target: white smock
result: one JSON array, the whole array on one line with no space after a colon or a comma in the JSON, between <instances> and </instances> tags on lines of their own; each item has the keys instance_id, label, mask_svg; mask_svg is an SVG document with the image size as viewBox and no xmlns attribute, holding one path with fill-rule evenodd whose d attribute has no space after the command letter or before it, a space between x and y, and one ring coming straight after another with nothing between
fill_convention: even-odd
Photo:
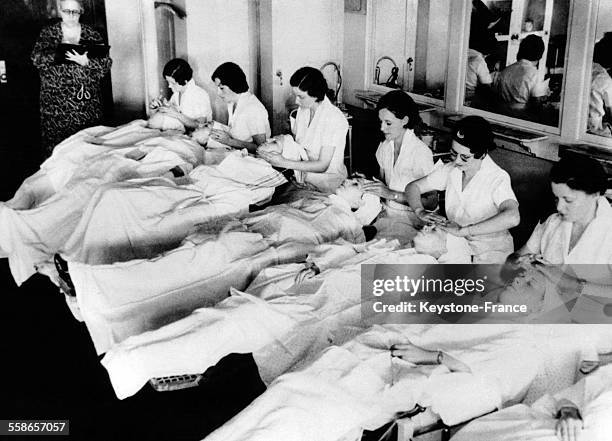
<instances>
[{"instance_id":1,"label":"white smock","mask_svg":"<svg viewBox=\"0 0 612 441\"><path fill-rule=\"evenodd\" d=\"M415 135L413 130L407 129L404 134L399 154L396 161L394 157L394 144L393 140L383 141L379 146L376 153L376 158L381 169L384 182L393 191L403 192L407 184L428 175L433 169L434 164L432 152L429 147L425 144ZM407 211L409 207L391 200L387 200L385 204L386 211L389 213Z\"/></svg>"},{"instance_id":2,"label":"white smock","mask_svg":"<svg viewBox=\"0 0 612 441\"><path fill-rule=\"evenodd\" d=\"M228 125L230 128L229 133L235 139L248 142L253 142L253 136L260 134L264 134L267 140L271 136L271 132L267 110L254 94L247 92L241 93L235 106L228 105Z\"/></svg>"},{"instance_id":3,"label":"white smock","mask_svg":"<svg viewBox=\"0 0 612 441\"><path fill-rule=\"evenodd\" d=\"M531 98L539 97L545 95L547 88L540 84L538 70L530 61L522 59L507 67L499 74L496 80L496 87L499 95L502 100L513 109L524 109Z\"/></svg>"},{"instance_id":4,"label":"white smock","mask_svg":"<svg viewBox=\"0 0 612 441\"><path fill-rule=\"evenodd\" d=\"M195 84L194 80L192 79L186 83L186 89L181 93L176 92L172 94L169 103L177 108L184 115L193 119L205 118L208 120L212 120L212 109L208 93L203 89Z\"/></svg>"},{"instance_id":5,"label":"white smock","mask_svg":"<svg viewBox=\"0 0 612 441\"><path fill-rule=\"evenodd\" d=\"M486 61L481 53L473 49L468 49L468 60L466 70L466 76L465 99L469 102L474 98L476 91L478 85L489 85L493 82Z\"/></svg>"},{"instance_id":6,"label":"white smock","mask_svg":"<svg viewBox=\"0 0 612 441\"><path fill-rule=\"evenodd\" d=\"M327 146L334 146L334 152L326 172L316 173L312 172L296 173L296 175L303 174L304 182L312 185L323 192L333 192L347 178L347 170L344 164L344 152L348 127L347 119L341 111L330 102L329 98L325 97L316 110L312 121L310 121L310 109L300 107L297 112L295 124L292 128L296 141L305 148L311 161L318 160L322 147Z\"/></svg>"},{"instance_id":7,"label":"white smock","mask_svg":"<svg viewBox=\"0 0 612 441\"><path fill-rule=\"evenodd\" d=\"M612 108L612 79L605 68L597 63L593 63L588 122L588 131L594 133L606 136L612 136L609 127L604 127L603 120L606 108Z\"/></svg>"},{"instance_id":8,"label":"white smock","mask_svg":"<svg viewBox=\"0 0 612 441\"><path fill-rule=\"evenodd\" d=\"M451 163L443 164L426 177L425 187L445 192L446 215L448 219L463 227L481 222L498 214L500 205L507 200L517 201L511 186L511 181L508 173L497 165L487 154L482 161L481 167L463 190L462 187L462 171ZM508 230L504 230L496 233L466 237L469 243L475 263L503 263L508 255L514 251L513 239Z\"/></svg>"}]
</instances>

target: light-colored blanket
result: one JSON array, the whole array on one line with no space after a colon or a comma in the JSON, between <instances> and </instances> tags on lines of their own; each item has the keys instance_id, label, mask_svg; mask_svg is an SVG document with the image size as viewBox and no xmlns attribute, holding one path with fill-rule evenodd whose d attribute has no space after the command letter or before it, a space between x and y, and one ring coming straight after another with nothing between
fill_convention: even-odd
<instances>
[{"instance_id":1,"label":"light-colored blanket","mask_svg":"<svg viewBox=\"0 0 612 441\"><path fill-rule=\"evenodd\" d=\"M268 382L296 364L342 338L347 328L357 328L362 331L368 320L361 317L359 281L360 264L392 260L398 263L423 263L423 257L407 251L392 254L388 247L367 245L363 246L340 243L338 247L343 248L352 256L344 267L325 271L320 276L294 284L296 274L304 265L286 265L263 271L246 291L252 290L257 296L233 290L231 297L212 308L199 309L185 319L165 327L130 338L108 351L102 362L107 369L117 396L123 398L135 394L151 377L202 372L230 353L253 353L263 379Z\"/></svg>"},{"instance_id":2,"label":"light-colored blanket","mask_svg":"<svg viewBox=\"0 0 612 441\"><path fill-rule=\"evenodd\" d=\"M320 441L344 439L358 440L363 429L374 429L393 419L396 412L410 409L417 403L430 407L449 425L470 419L506 403L520 401L545 363L551 362L548 349L549 341L525 326L517 325L387 325L375 327L340 347L333 347L325 351L313 362L309 363L296 372L281 376L259 397L238 415L208 437L206 441L257 440L281 439L295 441L316 439ZM405 361L391 360L389 352L390 345L408 342L432 350L442 350L460 359L470 366L473 374L451 373L443 366L415 366ZM570 339L563 350L567 352L579 352L583 349L574 345Z\"/></svg>"},{"instance_id":3,"label":"light-colored blanket","mask_svg":"<svg viewBox=\"0 0 612 441\"><path fill-rule=\"evenodd\" d=\"M319 205L306 211L290 206L273 206L239 220L205 225L202 230L191 236L179 247L150 259L142 259L98 265L69 262L70 273L75 286L79 308L98 353L106 352L110 347L128 337L153 329L187 314L196 308L216 303L227 296L230 288L244 289L260 270L269 266L287 262L303 262L311 249L321 243L341 238L351 242L363 242L363 234L356 220L331 205Z\"/></svg>"},{"instance_id":4,"label":"light-colored blanket","mask_svg":"<svg viewBox=\"0 0 612 441\"><path fill-rule=\"evenodd\" d=\"M243 156L238 152L228 155L220 164L213 166L202 165L205 161L204 149L185 135L169 135L143 126L144 122L136 122L115 129L102 127L87 129L67 139L56 148L52 157L43 164L39 172L27 179L11 201L0 203L0 256L8 257L14 279L19 285L37 271L53 275L52 255L58 252L69 260L97 263L151 256L175 246L199 224L219 217L246 213L250 204L268 200L276 187L286 180L265 161ZM175 180L170 172L174 167L182 170L188 177Z\"/></svg>"},{"instance_id":5,"label":"light-colored blanket","mask_svg":"<svg viewBox=\"0 0 612 441\"><path fill-rule=\"evenodd\" d=\"M578 406L583 419L584 428L581 432L579 439L587 441L606 441L611 438L612 430L612 366L605 366L590 374L574 385L556 394L547 394L531 406L520 404L478 419L470 423L459 431L452 440L457 441L558 441L555 431L556 422L555 416L557 409L556 403L560 399L568 399Z\"/></svg>"}]
</instances>

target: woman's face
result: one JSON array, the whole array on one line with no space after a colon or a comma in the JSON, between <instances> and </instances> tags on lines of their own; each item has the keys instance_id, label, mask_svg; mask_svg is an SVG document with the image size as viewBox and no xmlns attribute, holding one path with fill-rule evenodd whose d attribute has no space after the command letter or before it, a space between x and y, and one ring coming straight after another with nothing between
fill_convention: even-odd
<instances>
[{"instance_id":1,"label":"woman's face","mask_svg":"<svg viewBox=\"0 0 612 441\"><path fill-rule=\"evenodd\" d=\"M401 119L397 118L392 112L384 108L379 110L378 116L381 123L380 130L384 135L386 140L397 140L401 142L402 139L406 130L405 126L408 122L408 117L406 116Z\"/></svg>"},{"instance_id":2,"label":"woman's face","mask_svg":"<svg viewBox=\"0 0 612 441\"><path fill-rule=\"evenodd\" d=\"M182 92L185 88L185 85L180 85L174 78L170 76L166 76L165 78L170 88L174 93L178 93Z\"/></svg>"},{"instance_id":3,"label":"woman's face","mask_svg":"<svg viewBox=\"0 0 612 441\"><path fill-rule=\"evenodd\" d=\"M229 86L222 84L219 78L214 78L214 82L217 87L217 92L219 96L224 102L229 103L237 101L237 94L231 90Z\"/></svg>"},{"instance_id":4,"label":"woman's face","mask_svg":"<svg viewBox=\"0 0 612 441\"><path fill-rule=\"evenodd\" d=\"M313 108L316 102L316 98L311 96L306 92L297 87L293 87L293 91L296 97L296 103L299 107L309 109Z\"/></svg>"},{"instance_id":5,"label":"woman's face","mask_svg":"<svg viewBox=\"0 0 612 441\"><path fill-rule=\"evenodd\" d=\"M572 189L564 183L552 183L552 190L556 200L556 205L557 211L562 217L564 221L574 222L579 221L593 213L599 194L589 194L583 191Z\"/></svg>"},{"instance_id":6,"label":"woman's face","mask_svg":"<svg viewBox=\"0 0 612 441\"><path fill-rule=\"evenodd\" d=\"M452 160L453 159L455 167L459 168L462 172L466 172L477 171L481 165L482 159L476 159L470 149L453 140L450 152Z\"/></svg>"},{"instance_id":7,"label":"woman's face","mask_svg":"<svg viewBox=\"0 0 612 441\"><path fill-rule=\"evenodd\" d=\"M75 24L79 22L80 16L82 13L81 5L76 1L69 0L65 0L60 2L60 16L63 22L70 24Z\"/></svg>"}]
</instances>

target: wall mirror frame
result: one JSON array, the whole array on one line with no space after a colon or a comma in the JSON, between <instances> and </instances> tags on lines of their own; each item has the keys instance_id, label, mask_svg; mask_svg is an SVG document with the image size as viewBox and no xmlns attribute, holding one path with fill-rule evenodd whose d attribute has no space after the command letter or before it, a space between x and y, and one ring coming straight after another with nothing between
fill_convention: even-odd
<instances>
[{"instance_id":1,"label":"wall mirror frame","mask_svg":"<svg viewBox=\"0 0 612 441\"><path fill-rule=\"evenodd\" d=\"M453 0L368 0L368 10L366 40L366 62L365 83L368 89L382 93L397 89L407 90L418 102L444 107L448 79L448 57L451 35L450 19ZM430 20L430 14L436 8L444 13L442 19ZM395 19L392 23L388 22L391 17ZM440 25L444 32L439 33ZM401 38L394 37L399 33Z\"/></svg>"}]
</instances>

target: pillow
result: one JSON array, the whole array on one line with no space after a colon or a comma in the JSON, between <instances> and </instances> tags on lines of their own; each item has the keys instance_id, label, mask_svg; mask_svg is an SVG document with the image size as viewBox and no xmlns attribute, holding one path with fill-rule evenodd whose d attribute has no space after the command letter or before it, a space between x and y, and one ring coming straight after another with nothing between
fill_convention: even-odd
<instances>
[{"instance_id":1,"label":"pillow","mask_svg":"<svg viewBox=\"0 0 612 441\"><path fill-rule=\"evenodd\" d=\"M171 130L175 130L185 132L185 128L181 121L171 116L158 112L157 112L149 118L147 126L150 128L157 129L164 131Z\"/></svg>"}]
</instances>

